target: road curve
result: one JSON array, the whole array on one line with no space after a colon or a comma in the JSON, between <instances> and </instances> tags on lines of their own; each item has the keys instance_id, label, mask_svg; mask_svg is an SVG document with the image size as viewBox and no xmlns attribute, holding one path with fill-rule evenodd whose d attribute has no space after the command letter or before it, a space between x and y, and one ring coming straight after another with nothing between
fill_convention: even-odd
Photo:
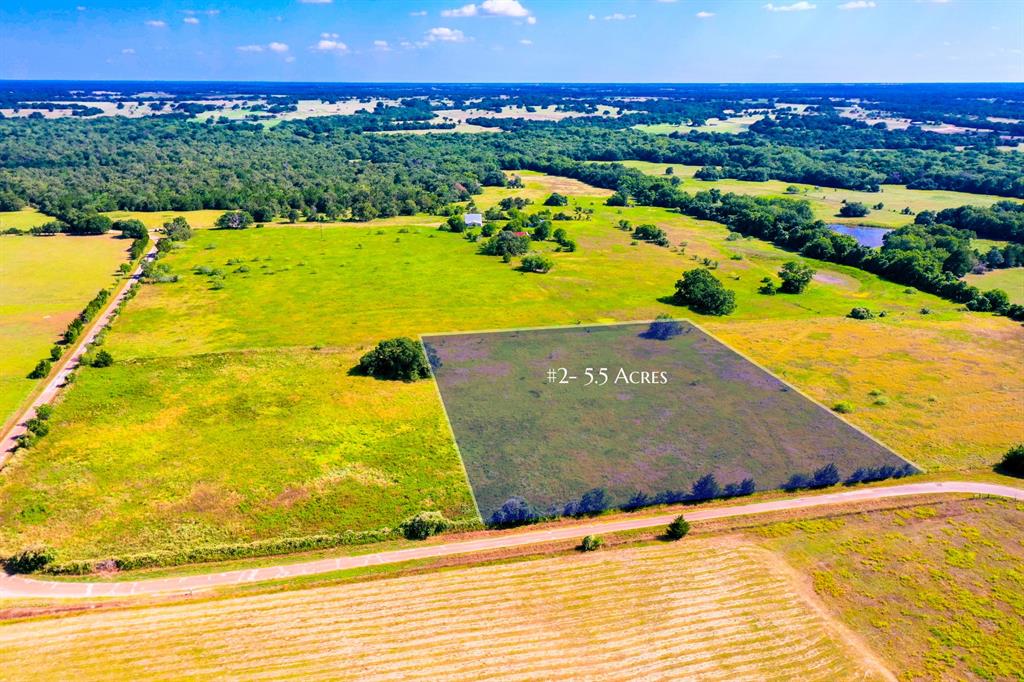
<instances>
[{"instance_id":1,"label":"road curve","mask_svg":"<svg viewBox=\"0 0 1024 682\"><path fill-rule=\"evenodd\" d=\"M596 520L586 523L523 531L498 531L481 538L360 555L324 559L292 564L179 577L119 582L58 582L0 574L0 597L47 598L72 599L186 593L218 587L312 575L347 569L517 547L559 540L569 540L589 535L665 526L678 515L677 511L655 516L628 516L609 521ZM957 493L997 496L1024 501L1024 489L995 484L949 481L913 483L884 487L865 487L830 493L721 507L685 510L688 521L698 521L915 495Z\"/></svg>"},{"instance_id":2,"label":"road curve","mask_svg":"<svg viewBox=\"0 0 1024 682\"><path fill-rule=\"evenodd\" d=\"M0 470L10 457L16 447L18 438L26 432L25 422L33 418L39 405L52 403L66 382L67 378L79 365L82 357L98 334L109 325L115 309L125 297L130 286L141 279L142 266L145 261L152 260L156 253L155 240L151 240L149 249L132 273L124 280L88 329L79 339L70 353L66 353L58 365L58 369L47 381L43 389L27 407L14 419L10 428L0 436Z\"/></svg>"}]
</instances>

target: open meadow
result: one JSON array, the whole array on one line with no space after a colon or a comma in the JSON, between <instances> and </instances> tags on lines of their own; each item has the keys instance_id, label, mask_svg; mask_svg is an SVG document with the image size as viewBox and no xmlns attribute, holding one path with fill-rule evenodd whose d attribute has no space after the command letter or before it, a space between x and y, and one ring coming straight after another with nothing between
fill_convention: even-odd
<instances>
[{"instance_id":1,"label":"open meadow","mask_svg":"<svg viewBox=\"0 0 1024 682\"><path fill-rule=\"evenodd\" d=\"M21 230L25 230L42 225L52 220L52 218L32 208L25 208L18 211L8 211L0 212L0 232L11 228L15 228Z\"/></svg>"},{"instance_id":2,"label":"open meadow","mask_svg":"<svg viewBox=\"0 0 1024 682\"><path fill-rule=\"evenodd\" d=\"M1012 303L1024 304L1024 266L1015 268L1007 268L989 271L980 275L968 274L965 278L969 283L983 289L1000 288L1006 291Z\"/></svg>"},{"instance_id":3,"label":"open meadow","mask_svg":"<svg viewBox=\"0 0 1024 682\"><path fill-rule=\"evenodd\" d=\"M754 542L720 538L462 569L337 586L91 614L0 625L0 649L8 680L153 676L153 671L166 670L185 677L223 676L253 678L258 676L373 680L461 678L543 679L564 678L607 680L631 677L720 680L892 680L891 673L846 629L828 615L813 594L798 589L793 572ZM42 657L47 661L46 670L33 663Z\"/></svg>"},{"instance_id":4,"label":"open meadow","mask_svg":"<svg viewBox=\"0 0 1024 682\"><path fill-rule=\"evenodd\" d=\"M908 206L915 214L924 210L936 211L966 205L989 206L1006 197L941 190L913 190L901 185L882 185L880 192L866 192L771 180L761 182L730 179L707 181L693 178L701 167L630 160L618 162L650 175L665 175L667 168L672 168L674 176L680 179L679 189L692 193L716 188L724 193L729 192L753 196L780 196L808 200L816 218L826 222L884 227L898 227L912 223L915 217L899 213ZM847 218L837 215L843 202L862 202L870 207L883 202L883 209L873 210L864 218ZM797 193L786 192L788 187L796 187Z\"/></svg>"},{"instance_id":5,"label":"open meadow","mask_svg":"<svg viewBox=\"0 0 1024 682\"><path fill-rule=\"evenodd\" d=\"M0 343L5 351L0 356L0 422L6 422L38 382L26 378L38 361L49 356L50 349L70 322L101 289L114 284L117 265L127 259L128 242L108 236L90 237L34 237L0 236Z\"/></svg>"},{"instance_id":6,"label":"open meadow","mask_svg":"<svg viewBox=\"0 0 1024 682\"><path fill-rule=\"evenodd\" d=\"M0 554L15 551L31 541L53 546L61 559L94 559L119 553L394 526L419 510L436 509L455 519L475 519L471 496L432 383L391 383L348 374L361 355L380 339L439 332L652 319L659 314L692 315L665 302L681 273L706 257L721 263L715 273L737 295L738 309L728 318L699 318L702 327L827 406L844 399L854 407L847 419L925 470L991 466L1020 433L1024 383L1017 367L1024 345L1019 326L1002 317L962 312L954 304L847 267L804 259L755 239L728 240L726 227L653 208L612 208L578 193L573 201L594 210L593 219L561 222L580 249L556 253L552 241L534 247L550 253L556 267L548 274L527 273L486 255L463 236L389 218L385 225L277 225L241 231L202 230L163 260L182 278L176 283L146 285L114 325L105 346L116 358L112 368L84 370L55 412L51 433L36 446L15 456L0 485ZM819 273L804 294L767 296L757 293L760 281L794 258L814 265ZM668 233L672 248L635 243L614 225L623 219L657 224ZM888 312L887 317L861 322L845 317L855 305ZM515 190L504 189L477 198L482 209ZM543 193L535 184L563 181L533 175L525 192Z\"/></svg>"}]
</instances>

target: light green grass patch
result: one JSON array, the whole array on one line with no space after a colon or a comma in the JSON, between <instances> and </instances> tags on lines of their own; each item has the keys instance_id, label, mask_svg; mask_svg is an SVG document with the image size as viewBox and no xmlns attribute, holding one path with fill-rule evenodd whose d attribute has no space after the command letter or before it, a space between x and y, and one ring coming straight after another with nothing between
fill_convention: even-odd
<instances>
[{"instance_id":1,"label":"light green grass patch","mask_svg":"<svg viewBox=\"0 0 1024 682\"><path fill-rule=\"evenodd\" d=\"M1024 267L1017 267L992 270L980 275L968 274L965 278L968 282L982 290L997 289L1003 289L1009 296L1011 303L1024 304Z\"/></svg>"},{"instance_id":2,"label":"light green grass patch","mask_svg":"<svg viewBox=\"0 0 1024 682\"><path fill-rule=\"evenodd\" d=\"M21 230L25 230L42 225L55 219L32 208L27 207L18 211L0 212L0 232L9 228L16 228Z\"/></svg>"},{"instance_id":3,"label":"light green grass patch","mask_svg":"<svg viewBox=\"0 0 1024 682\"><path fill-rule=\"evenodd\" d=\"M67 325L101 289L113 285L117 265L125 259L129 242L108 236L94 237L60 237L0 236L0 348L0 421L6 421L39 382L25 378L38 361L49 356L49 351Z\"/></svg>"}]
</instances>

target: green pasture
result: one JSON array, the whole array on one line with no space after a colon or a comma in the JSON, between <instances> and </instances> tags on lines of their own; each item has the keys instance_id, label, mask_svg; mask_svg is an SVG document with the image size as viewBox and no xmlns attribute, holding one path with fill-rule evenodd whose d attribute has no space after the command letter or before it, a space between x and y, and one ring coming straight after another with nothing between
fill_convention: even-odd
<instances>
[{"instance_id":1,"label":"green pasture","mask_svg":"<svg viewBox=\"0 0 1024 682\"><path fill-rule=\"evenodd\" d=\"M971 284L983 290L994 289L1002 289L1007 292L1012 303L1024 304L1024 267L992 270L980 275L968 274L965 279Z\"/></svg>"},{"instance_id":2,"label":"green pasture","mask_svg":"<svg viewBox=\"0 0 1024 682\"><path fill-rule=\"evenodd\" d=\"M42 225L54 219L32 208L23 208L22 210L14 211L0 212L0 232L10 228L16 228L20 230L25 230Z\"/></svg>"},{"instance_id":3,"label":"green pasture","mask_svg":"<svg viewBox=\"0 0 1024 682\"><path fill-rule=\"evenodd\" d=\"M181 277L177 283L146 285L118 320L105 344L116 360L111 369L86 368L55 412L51 434L31 450L17 454L0 486L0 555L34 541L49 544L64 558L99 558L112 552L393 526L419 509L439 509L454 518L472 517L471 501L432 382L388 383L347 374L361 354L382 338L440 332L651 319L661 313L696 317L664 301L682 272L707 257L720 263L714 274L737 293L738 311L727 319L698 318L700 325L824 403L849 399L858 408L847 418L918 464L935 468L973 466L996 460L1019 422L1020 374L1013 369L1021 335L1007 319L960 312L955 305L843 266L813 262L820 274L802 296L757 294L760 280L796 256L753 238L730 241L725 227L652 208L611 208L577 191L572 203L594 209L593 219L559 223L580 246L575 253L556 253L554 243L535 244L556 261L550 274L524 274L512 263L477 254L479 245L435 227L439 220L421 216L366 225L276 225L242 231L202 230L163 260ZM622 219L664 227L673 247L632 243L631 235L614 227ZM531 174L524 192L542 196L565 180ZM844 317L853 306L887 311L886 318L857 322ZM490 190L476 201L483 207L516 190ZM875 405L874 389L886 390L887 405ZM957 381L958 395L945 396L950 381Z\"/></svg>"},{"instance_id":4,"label":"green pasture","mask_svg":"<svg viewBox=\"0 0 1024 682\"><path fill-rule=\"evenodd\" d=\"M3 236L0 240L0 346L4 350L0 355L0 422L5 422L39 382L25 378L39 360L49 356L49 351L67 325L101 289L114 283L117 266L126 258L128 242L110 237L55 237Z\"/></svg>"}]
</instances>

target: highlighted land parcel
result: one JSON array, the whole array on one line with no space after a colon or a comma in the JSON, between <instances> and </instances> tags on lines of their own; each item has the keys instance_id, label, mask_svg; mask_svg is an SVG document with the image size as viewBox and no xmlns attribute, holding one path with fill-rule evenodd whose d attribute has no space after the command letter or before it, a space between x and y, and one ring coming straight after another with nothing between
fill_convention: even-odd
<instances>
[{"instance_id":1,"label":"highlighted land parcel","mask_svg":"<svg viewBox=\"0 0 1024 682\"><path fill-rule=\"evenodd\" d=\"M688 322L659 322L426 336L422 338L482 517L493 522L502 520L497 514L510 499L545 514L573 513L592 491L599 491L609 506L627 506L639 500L681 501L700 478L713 474L716 486L733 491L780 488L795 474L808 476L831 464L844 479L859 469L909 469L901 457Z\"/></svg>"}]
</instances>

